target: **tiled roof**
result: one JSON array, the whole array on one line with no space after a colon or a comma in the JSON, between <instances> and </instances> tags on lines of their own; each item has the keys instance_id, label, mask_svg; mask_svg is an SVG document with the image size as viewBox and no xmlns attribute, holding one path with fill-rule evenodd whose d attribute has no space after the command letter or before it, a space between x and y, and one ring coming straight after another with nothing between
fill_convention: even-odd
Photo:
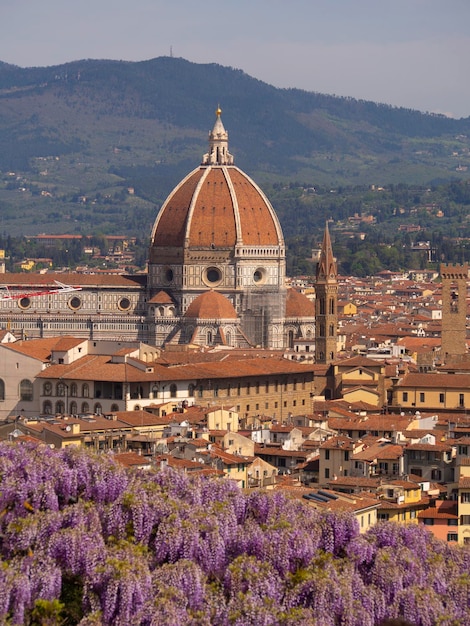
<instances>
[{"instance_id":1,"label":"tiled roof","mask_svg":"<svg viewBox=\"0 0 470 626\"><path fill-rule=\"evenodd\" d=\"M161 290L151 298L148 302L152 304L173 304L173 301L169 294L162 290Z\"/></svg>"},{"instance_id":2,"label":"tiled roof","mask_svg":"<svg viewBox=\"0 0 470 626\"><path fill-rule=\"evenodd\" d=\"M305 461L308 452L301 450L296 451L294 450L285 450L282 448L275 445L265 445L255 443L254 449L255 455L262 456L276 456L288 458L303 458Z\"/></svg>"},{"instance_id":3,"label":"tiled roof","mask_svg":"<svg viewBox=\"0 0 470 626\"><path fill-rule=\"evenodd\" d=\"M185 314L185 318L214 319L237 319L237 314L233 306L227 298L214 290L210 290L200 295L191 302Z\"/></svg>"},{"instance_id":4,"label":"tiled roof","mask_svg":"<svg viewBox=\"0 0 470 626\"><path fill-rule=\"evenodd\" d=\"M420 439L426 436L430 435L435 436L437 440L445 433L437 431L437 432L432 429L409 429L411 430L406 430L402 432L403 436L407 439Z\"/></svg>"},{"instance_id":5,"label":"tiled roof","mask_svg":"<svg viewBox=\"0 0 470 626\"><path fill-rule=\"evenodd\" d=\"M403 447L399 445L389 444L377 443L372 446L368 447L353 455L353 460L373 461L377 459L384 460L398 460L403 454Z\"/></svg>"},{"instance_id":6,"label":"tiled roof","mask_svg":"<svg viewBox=\"0 0 470 626\"><path fill-rule=\"evenodd\" d=\"M333 488L342 487L360 487L364 489L373 489L377 488L380 484L380 478L353 477L348 476L346 477L341 476L334 479L330 480L328 484Z\"/></svg>"},{"instance_id":7,"label":"tiled roof","mask_svg":"<svg viewBox=\"0 0 470 626\"><path fill-rule=\"evenodd\" d=\"M243 378L266 375L299 374L311 375L313 369L309 365L282 358L260 358L232 360L228 359L221 362L190 363L186 365L177 365L170 367L163 365L158 360L149 364L152 371L147 372L134 366L130 363L112 363L112 356L92 355L87 355L69 364L60 364L52 365L38 374L38 378L93 380L122 382L157 381L181 381L205 379ZM6 344L9 346L17 344Z\"/></svg>"},{"instance_id":8,"label":"tiled roof","mask_svg":"<svg viewBox=\"0 0 470 626\"><path fill-rule=\"evenodd\" d=\"M313 302L308 299L305 295L300 293L295 289L291 288L287 290L286 308L285 315L288 318L311 317L315 317L315 306Z\"/></svg>"},{"instance_id":9,"label":"tiled roof","mask_svg":"<svg viewBox=\"0 0 470 626\"><path fill-rule=\"evenodd\" d=\"M46 362L50 359L51 353L57 344L61 342L63 338L56 337L40 339L23 340L5 344L0 344L6 348L12 350L43 362Z\"/></svg>"},{"instance_id":10,"label":"tiled roof","mask_svg":"<svg viewBox=\"0 0 470 626\"><path fill-rule=\"evenodd\" d=\"M212 447L210 451L210 455L217 458L221 459L225 465L230 465L245 464L250 463L254 460L253 457L245 457L232 454L226 452L221 449L216 447Z\"/></svg>"},{"instance_id":11,"label":"tiled roof","mask_svg":"<svg viewBox=\"0 0 470 626\"><path fill-rule=\"evenodd\" d=\"M436 443L434 444L418 443L412 444L408 444L405 449L407 450L424 451L449 452L453 449L450 445L443 443Z\"/></svg>"},{"instance_id":12,"label":"tiled roof","mask_svg":"<svg viewBox=\"0 0 470 626\"><path fill-rule=\"evenodd\" d=\"M470 438L469 436L465 436L463 437L457 438L452 442L456 445L470 445Z\"/></svg>"},{"instance_id":13,"label":"tiled roof","mask_svg":"<svg viewBox=\"0 0 470 626\"><path fill-rule=\"evenodd\" d=\"M65 352L85 342L87 339L80 339L70 336L65 336L60 338L59 338L57 342L54 346L54 351L61 351Z\"/></svg>"},{"instance_id":14,"label":"tiled roof","mask_svg":"<svg viewBox=\"0 0 470 626\"><path fill-rule=\"evenodd\" d=\"M0 286L5 286L17 288L25 287L27 289L34 287L57 289L56 281L74 287L80 286L85 287L122 287L128 289L133 287L141 289L141 283L137 281L139 280L129 276L105 274L106 275L90 274L62 273L48 273L43 274L35 273L8 273L0 274Z\"/></svg>"},{"instance_id":15,"label":"tiled roof","mask_svg":"<svg viewBox=\"0 0 470 626\"><path fill-rule=\"evenodd\" d=\"M386 481L382 481L382 486L386 487L387 486L394 486L403 488L405 490L415 490L420 488L418 484L408 480L396 479L394 480Z\"/></svg>"},{"instance_id":16,"label":"tiled roof","mask_svg":"<svg viewBox=\"0 0 470 626\"><path fill-rule=\"evenodd\" d=\"M291 432L295 427L292 425L272 424L270 428L271 433L272 432L281 433L285 433L287 434Z\"/></svg>"},{"instance_id":17,"label":"tiled roof","mask_svg":"<svg viewBox=\"0 0 470 626\"><path fill-rule=\"evenodd\" d=\"M123 423L132 426L152 426L165 425L169 424L171 420L168 416L159 417L147 411L141 410L135 411L119 411L115 413L118 420Z\"/></svg>"},{"instance_id":18,"label":"tiled roof","mask_svg":"<svg viewBox=\"0 0 470 626\"><path fill-rule=\"evenodd\" d=\"M457 515L458 511L458 502L455 500L439 500L434 502L432 506L426 511L432 512L433 511L442 513L453 514Z\"/></svg>"},{"instance_id":19,"label":"tiled roof","mask_svg":"<svg viewBox=\"0 0 470 626\"><path fill-rule=\"evenodd\" d=\"M200 167L189 174L175 189L169 196L162 209L153 238L152 247L194 247L233 248L238 242L247 245L279 245L280 241L274 212L267 199L250 178L235 166L222 167Z\"/></svg>"},{"instance_id":20,"label":"tiled roof","mask_svg":"<svg viewBox=\"0 0 470 626\"><path fill-rule=\"evenodd\" d=\"M342 388L347 390L349 392L355 389L370 387L377 387L379 381L371 379L351 378L342 378L341 384ZM373 393L373 389L366 390L370 393Z\"/></svg>"},{"instance_id":21,"label":"tiled roof","mask_svg":"<svg viewBox=\"0 0 470 626\"><path fill-rule=\"evenodd\" d=\"M399 387L408 388L410 387L415 388L442 389L442 388L455 389L462 389L470 387L470 374L458 374L446 375L442 373L410 373L397 383Z\"/></svg>"},{"instance_id":22,"label":"tiled roof","mask_svg":"<svg viewBox=\"0 0 470 626\"><path fill-rule=\"evenodd\" d=\"M311 494L317 494L315 490L298 487L287 487L279 486L283 491L288 489L289 495L296 497L302 497L303 501L317 508L325 510L340 512L349 512L356 513L379 506L380 502L370 494L345 494L329 490L322 490L322 493L329 493L332 497L325 502L319 500L304 498Z\"/></svg>"},{"instance_id":23,"label":"tiled roof","mask_svg":"<svg viewBox=\"0 0 470 626\"><path fill-rule=\"evenodd\" d=\"M354 500L350 500L340 499L325 503L318 503L319 507L335 512L347 512L358 513L362 511L380 506L380 503L377 499L354 496Z\"/></svg>"},{"instance_id":24,"label":"tiled roof","mask_svg":"<svg viewBox=\"0 0 470 626\"><path fill-rule=\"evenodd\" d=\"M384 366L381 362L361 356L356 356L351 358L345 359L340 359L336 360L333 364L343 369L345 368L352 369L359 367L370 369L379 369Z\"/></svg>"},{"instance_id":25,"label":"tiled roof","mask_svg":"<svg viewBox=\"0 0 470 626\"><path fill-rule=\"evenodd\" d=\"M151 466L151 461L145 457L137 453L133 452L127 452L123 453L118 453L114 454L113 459L121 465L128 467L134 467Z\"/></svg>"},{"instance_id":26,"label":"tiled roof","mask_svg":"<svg viewBox=\"0 0 470 626\"><path fill-rule=\"evenodd\" d=\"M157 462L163 460L167 461L169 466L177 469L196 470L204 468L204 464L189 460L177 458L170 455L164 455L156 458Z\"/></svg>"},{"instance_id":27,"label":"tiled roof","mask_svg":"<svg viewBox=\"0 0 470 626\"><path fill-rule=\"evenodd\" d=\"M75 418L68 418L67 420L59 419L52 422L48 422L40 421L36 423L30 422L27 423L28 430L32 430L40 433L46 430L54 433L65 439L75 439L80 437L80 435L97 431L115 430L113 429L125 430L130 428L128 425L120 421L114 421L98 415L92 415L89 419ZM80 433L74 433L72 428L73 424L80 424Z\"/></svg>"},{"instance_id":28,"label":"tiled roof","mask_svg":"<svg viewBox=\"0 0 470 626\"><path fill-rule=\"evenodd\" d=\"M444 520L453 519L459 520L459 516L456 514L438 509L434 507L428 507L426 510L418 512L418 519L442 519Z\"/></svg>"},{"instance_id":29,"label":"tiled roof","mask_svg":"<svg viewBox=\"0 0 470 626\"><path fill-rule=\"evenodd\" d=\"M412 336L408 336L399 339L397 343L400 345L404 346L409 350L413 350L425 347L431 349L434 347L440 347L441 343L441 338L420 337Z\"/></svg>"},{"instance_id":30,"label":"tiled roof","mask_svg":"<svg viewBox=\"0 0 470 626\"><path fill-rule=\"evenodd\" d=\"M407 503L405 502L398 504L398 503L386 500L381 500L380 508L388 510L407 510L421 508L427 508L430 501L429 497L422 497L419 501L415 502L411 502Z\"/></svg>"},{"instance_id":31,"label":"tiled roof","mask_svg":"<svg viewBox=\"0 0 470 626\"><path fill-rule=\"evenodd\" d=\"M332 449L353 450L353 444L352 440L346 437L340 436L335 436L330 438L321 445L321 449Z\"/></svg>"},{"instance_id":32,"label":"tiled roof","mask_svg":"<svg viewBox=\"0 0 470 626\"><path fill-rule=\"evenodd\" d=\"M413 418L409 416L402 416L395 414L385 414L383 415L371 415L363 420L364 428L369 431L396 431L405 432Z\"/></svg>"}]
</instances>

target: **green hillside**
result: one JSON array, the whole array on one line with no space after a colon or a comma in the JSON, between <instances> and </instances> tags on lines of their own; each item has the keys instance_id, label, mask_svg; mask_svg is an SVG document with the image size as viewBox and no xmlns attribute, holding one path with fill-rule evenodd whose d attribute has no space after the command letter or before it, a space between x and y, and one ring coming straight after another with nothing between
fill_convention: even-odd
<instances>
[{"instance_id":1,"label":"green hillside","mask_svg":"<svg viewBox=\"0 0 470 626\"><path fill-rule=\"evenodd\" d=\"M181 177L199 164L207 145L207 134L213 124L215 107L220 103L235 162L269 192L272 185L289 185L293 180L303 186L325 188L383 186L393 184L423 185L468 178L470 155L470 118L457 120L381 104L290 89L277 89L236 69L213 64L197 64L171 57L163 57L143 62L84 60L53 67L23 68L0 63L0 232L12 235L57 232L95 233L120 231L145 237L164 198Z\"/></svg>"}]
</instances>

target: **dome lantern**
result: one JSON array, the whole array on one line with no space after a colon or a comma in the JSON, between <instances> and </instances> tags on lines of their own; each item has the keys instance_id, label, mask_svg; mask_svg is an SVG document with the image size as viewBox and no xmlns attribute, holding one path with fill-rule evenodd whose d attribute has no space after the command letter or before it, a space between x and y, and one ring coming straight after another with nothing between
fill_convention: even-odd
<instances>
[{"instance_id":1,"label":"dome lantern","mask_svg":"<svg viewBox=\"0 0 470 626\"><path fill-rule=\"evenodd\" d=\"M209 132L209 152L203 155L202 165L232 165L234 161L233 157L228 150L228 134L223 125L221 118L221 110L219 106L216 111L216 120L213 128L211 132Z\"/></svg>"}]
</instances>

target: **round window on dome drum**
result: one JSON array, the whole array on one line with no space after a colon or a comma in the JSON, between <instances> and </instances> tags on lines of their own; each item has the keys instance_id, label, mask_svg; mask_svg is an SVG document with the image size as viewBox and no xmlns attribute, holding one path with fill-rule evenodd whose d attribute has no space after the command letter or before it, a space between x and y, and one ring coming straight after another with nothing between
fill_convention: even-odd
<instances>
[{"instance_id":1,"label":"round window on dome drum","mask_svg":"<svg viewBox=\"0 0 470 626\"><path fill-rule=\"evenodd\" d=\"M68 302L68 304L69 308L73 310L77 310L81 308L82 304L81 298L77 296L73 296Z\"/></svg>"},{"instance_id":2,"label":"round window on dome drum","mask_svg":"<svg viewBox=\"0 0 470 626\"><path fill-rule=\"evenodd\" d=\"M210 286L215 286L221 283L222 277L222 273L220 269L216 267L208 267L204 272L203 280L206 284Z\"/></svg>"},{"instance_id":3,"label":"round window on dome drum","mask_svg":"<svg viewBox=\"0 0 470 626\"><path fill-rule=\"evenodd\" d=\"M129 298L127 297L121 297L118 303L118 308L123 311L127 311L129 310L131 306L131 302Z\"/></svg>"},{"instance_id":4,"label":"round window on dome drum","mask_svg":"<svg viewBox=\"0 0 470 626\"><path fill-rule=\"evenodd\" d=\"M172 282L174 278L174 274L173 269L169 268L167 268L165 272L165 278L168 284Z\"/></svg>"},{"instance_id":5,"label":"round window on dome drum","mask_svg":"<svg viewBox=\"0 0 470 626\"><path fill-rule=\"evenodd\" d=\"M256 284L262 284L265 282L266 276L266 272L264 268L258 268L254 271L253 275L253 279Z\"/></svg>"}]
</instances>

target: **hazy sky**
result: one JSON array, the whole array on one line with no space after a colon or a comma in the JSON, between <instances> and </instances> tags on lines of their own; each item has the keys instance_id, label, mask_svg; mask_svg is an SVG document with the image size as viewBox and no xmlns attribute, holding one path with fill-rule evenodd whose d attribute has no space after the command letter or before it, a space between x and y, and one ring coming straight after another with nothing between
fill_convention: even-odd
<instances>
[{"instance_id":1,"label":"hazy sky","mask_svg":"<svg viewBox=\"0 0 470 626\"><path fill-rule=\"evenodd\" d=\"M358 98L460 117L470 116L470 0L236 0L27 0L0 0L0 60L23 67L54 65L87 58L139 61L172 54L197 63L216 63L241 69L251 76L279 87L295 87L318 92Z\"/></svg>"}]
</instances>

